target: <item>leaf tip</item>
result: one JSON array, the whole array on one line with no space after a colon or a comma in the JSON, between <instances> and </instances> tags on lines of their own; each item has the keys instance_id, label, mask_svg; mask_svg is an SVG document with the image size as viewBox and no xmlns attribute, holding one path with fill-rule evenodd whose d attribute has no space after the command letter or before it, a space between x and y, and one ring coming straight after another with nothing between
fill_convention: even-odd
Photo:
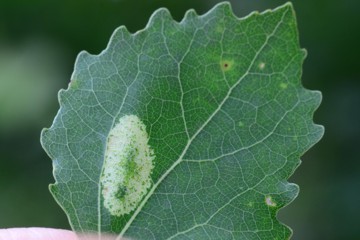
<instances>
[{"instance_id":1,"label":"leaf tip","mask_svg":"<svg viewBox=\"0 0 360 240\"><path fill-rule=\"evenodd\" d=\"M110 40L106 48L103 52L104 52L110 48L110 47L114 45L114 42L121 41L123 39L128 35L130 35L130 33L126 27L126 26L123 25L117 28L116 28L112 35L111 34Z\"/></svg>"},{"instance_id":2,"label":"leaf tip","mask_svg":"<svg viewBox=\"0 0 360 240\"><path fill-rule=\"evenodd\" d=\"M173 19L170 12L167 8L159 8L152 14L147 24L145 29L151 28L150 27L155 25L160 22L168 21L169 20L173 20Z\"/></svg>"},{"instance_id":3,"label":"leaf tip","mask_svg":"<svg viewBox=\"0 0 360 240\"><path fill-rule=\"evenodd\" d=\"M64 96L67 90L64 89L60 89L58 92L58 100L61 106L61 104L62 104L64 100ZM71 85L70 85L68 89L71 88Z\"/></svg>"},{"instance_id":4,"label":"leaf tip","mask_svg":"<svg viewBox=\"0 0 360 240\"><path fill-rule=\"evenodd\" d=\"M182 23L187 21L188 20L195 18L197 15L196 11L194 9L190 9L187 11L186 12L182 21L181 21Z\"/></svg>"},{"instance_id":5,"label":"leaf tip","mask_svg":"<svg viewBox=\"0 0 360 240\"><path fill-rule=\"evenodd\" d=\"M324 126L319 124L315 124L315 128L317 129L319 141L324 135L325 133L325 128Z\"/></svg>"},{"instance_id":6,"label":"leaf tip","mask_svg":"<svg viewBox=\"0 0 360 240\"><path fill-rule=\"evenodd\" d=\"M304 60L307 56L308 54L308 53L306 49L304 48L303 48L300 50L303 57Z\"/></svg>"},{"instance_id":7,"label":"leaf tip","mask_svg":"<svg viewBox=\"0 0 360 240\"><path fill-rule=\"evenodd\" d=\"M293 3L290 1L286 2L283 6L285 7L289 7L293 8Z\"/></svg>"},{"instance_id":8,"label":"leaf tip","mask_svg":"<svg viewBox=\"0 0 360 240\"><path fill-rule=\"evenodd\" d=\"M322 101L322 95L321 91L315 90L310 90L312 99L313 99L314 103L314 107L313 112L315 112L318 108L320 105Z\"/></svg>"},{"instance_id":9,"label":"leaf tip","mask_svg":"<svg viewBox=\"0 0 360 240\"><path fill-rule=\"evenodd\" d=\"M86 62L92 55L88 52L85 50L83 50L78 54L75 65L76 67L77 63L81 61Z\"/></svg>"},{"instance_id":10,"label":"leaf tip","mask_svg":"<svg viewBox=\"0 0 360 240\"><path fill-rule=\"evenodd\" d=\"M53 184L49 184L48 188L51 194L55 197L55 196L57 192L57 184L55 183L51 183Z\"/></svg>"},{"instance_id":11,"label":"leaf tip","mask_svg":"<svg viewBox=\"0 0 360 240\"><path fill-rule=\"evenodd\" d=\"M285 3L284 4L279 6L272 11L274 11L281 10L279 9L284 9L284 11L292 10L291 11L292 13L296 13L294 11L294 7L292 2L289 1Z\"/></svg>"},{"instance_id":12,"label":"leaf tip","mask_svg":"<svg viewBox=\"0 0 360 240\"><path fill-rule=\"evenodd\" d=\"M221 2L215 5L213 9L217 9L223 11L227 13L231 13L233 12L232 10L232 6L230 2L226 1L222 2Z\"/></svg>"},{"instance_id":13,"label":"leaf tip","mask_svg":"<svg viewBox=\"0 0 360 240\"><path fill-rule=\"evenodd\" d=\"M52 154L51 156L50 151L49 149L47 145L46 147L46 142L49 137L48 135L50 130L49 128L44 128L41 130L40 137L40 143L42 147L48 156L52 159Z\"/></svg>"},{"instance_id":14,"label":"leaf tip","mask_svg":"<svg viewBox=\"0 0 360 240\"><path fill-rule=\"evenodd\" d=\"M46 135L49 130L49 128L44 128L41 130L40 137L40 142L43 148L45 149L44 145L44 141L46 137Z\"/></svg>"},{"instance_id":15,"label":"leaf tip","mask_svg":"<svg viewBox=\"0 0 360 240\"><path fill-rule=\"evenodd\" d=\"M235 17L234 13L232 9L232 6L230 2L224 1L226 2L221 2L217 4L205 14L204 15L204 16L209 15L215 15L219 14L221 16L233 16Z\"/></svg>"},{"instance_id":16,"label":"leaf tip","mask_svg":"<svg viewBox=\"0 0 360 240\"><path fill-rule=\"evenodd\" d=\"M321 104L322 100L322 94L320 91L316 90L306 90L309 91L310 96L311 106L309 113L309 114L312 120L313 119L314 119L314 114ZM325 127L321 125L316 124L312 121L312 125L311 126L312 128L311 133L312 131L313 143L310 145L312 146L318 142L323 136L325 132Z\"/></svg>"}]
</instances>

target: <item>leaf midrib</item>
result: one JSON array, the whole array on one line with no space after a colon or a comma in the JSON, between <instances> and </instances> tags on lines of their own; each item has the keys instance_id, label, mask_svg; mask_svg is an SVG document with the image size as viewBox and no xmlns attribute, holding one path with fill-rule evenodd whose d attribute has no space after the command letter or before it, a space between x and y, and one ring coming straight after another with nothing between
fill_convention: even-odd
<instances>
[{"instance_id":1,"label":"leaf midrib","mask_svg":"<svg viewBox=\"0 0 360 240\"><path fill-rule=\"evenodd\" d=\"M209 117L204 123L194 134L189 140L183 151L177 160L173 164L158 180L152 187L139 205L118 236L115 240L120 240L126 232L151 196L162 182L172 171L175 167L181 163L188 149L194 140L198 135L208 124L219 111L225 103L234 90L242 81L247 75L253 66L255 62L259 55L266 46L270 38L275 35L276 31L283 22L285 16L289 9L286 9L283 14L280 21L277 24L272 32L267 37L265 41L262 46L258 50L246 71L233 86L229 88L228 92L218 107Z\"/></svg>"}]
</instances>

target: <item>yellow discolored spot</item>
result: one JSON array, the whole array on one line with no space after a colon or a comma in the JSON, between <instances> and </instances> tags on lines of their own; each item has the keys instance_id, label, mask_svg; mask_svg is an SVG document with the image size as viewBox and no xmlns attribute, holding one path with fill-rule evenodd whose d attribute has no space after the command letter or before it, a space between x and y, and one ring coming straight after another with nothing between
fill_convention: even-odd
<instances>
[{"instance_id":1,"label":"yellow discolored spot","mask_svg":"<svg viewBox=\"0 0 360 240\"><path fill-rule=\"evenodd\" d=\"M221 60L220 62L220 66L222 70L222 71L226 72L224 71L228 71L232 69L234 64L234 61L232 60Z\"/></svg>"},{"instance_id":2,"label":"yellow discolored spot","mask_svg":"<svg viewBox=\"0 0 360 240\"><path fill-rule=\"evenodd\" d=\"M266 196L265 198L265 202L267 206L272 207L276 207L276 204L273 200L271 196Z\"/></svg>"},{"instance_id":3,"label":"yellow discolored spot","mask_svg":"<svg viewBox=\"0 0 360 240\"><path fill-rule=\"evenodd\" d=\"M280 83L280 85L279 85L281 89L286 89L288 86L288 84L284 83Z\"/></svg>"},{"instance_id":4,"label":"yellow discolored spot","mask_svg":"<svg viewBox=\"0 0 360 240\"><path fill-rule=\"evenodd\" d=\"M258 66L260 70L263 70L265 67L265 63L264 62L260 62Z\"/></svg>"}]
</instances>

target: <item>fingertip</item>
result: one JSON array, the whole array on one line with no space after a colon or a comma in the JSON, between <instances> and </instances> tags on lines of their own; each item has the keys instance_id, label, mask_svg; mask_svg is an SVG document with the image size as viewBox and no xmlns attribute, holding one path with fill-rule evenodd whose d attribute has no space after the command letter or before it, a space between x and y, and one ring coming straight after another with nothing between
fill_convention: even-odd
<instances>
[{"instance_id":1,"label":"fingertip","mask_svg":"<svg viewBox=\"0 0 360 240\"><path fill-rule=\"evenodd\" d=\"M30 240L78 240L78 239L75 233L71 231L67 230L47 228L38 228L32 227L34 228L18 228L0 229L0 240L25 240L23 239Z\"/></svg>"}]
</instances>

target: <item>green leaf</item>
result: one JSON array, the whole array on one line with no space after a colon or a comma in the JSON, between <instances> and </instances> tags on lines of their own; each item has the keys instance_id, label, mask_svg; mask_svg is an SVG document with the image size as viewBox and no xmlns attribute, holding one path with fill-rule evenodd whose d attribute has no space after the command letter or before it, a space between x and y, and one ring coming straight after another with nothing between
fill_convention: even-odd
<instances>
[{"instance_id":1,"label":"green leaf","mask_svg":"<svg viewBox=\"0 0 360 240\"><path fill-rule=\"evenodd\" d=\"M300 48L294 12L291 3L260 14L256 12L242 19L235 17L228 3L221 3L201 17L191 9L180 23L174 21L165 8L155 12L144 30L131 35L124 26L116 30L107 48L97 56L83 52L78 56L68 89L59 92L60 109L50 129L43 130L41 142L53 162L56 183L50 186L52 194L68 216L72 228L79 233L85 232L110 233L136 239L288 239L292 231L275 219L278 210L291 202L298 195L298 185L286 182L300 163L300 156L323 136L323 127L313 124L312 117L321 100L321 93L304 89L301 84L301 68L306 52Z\"/></svg>"}]
</instances>

